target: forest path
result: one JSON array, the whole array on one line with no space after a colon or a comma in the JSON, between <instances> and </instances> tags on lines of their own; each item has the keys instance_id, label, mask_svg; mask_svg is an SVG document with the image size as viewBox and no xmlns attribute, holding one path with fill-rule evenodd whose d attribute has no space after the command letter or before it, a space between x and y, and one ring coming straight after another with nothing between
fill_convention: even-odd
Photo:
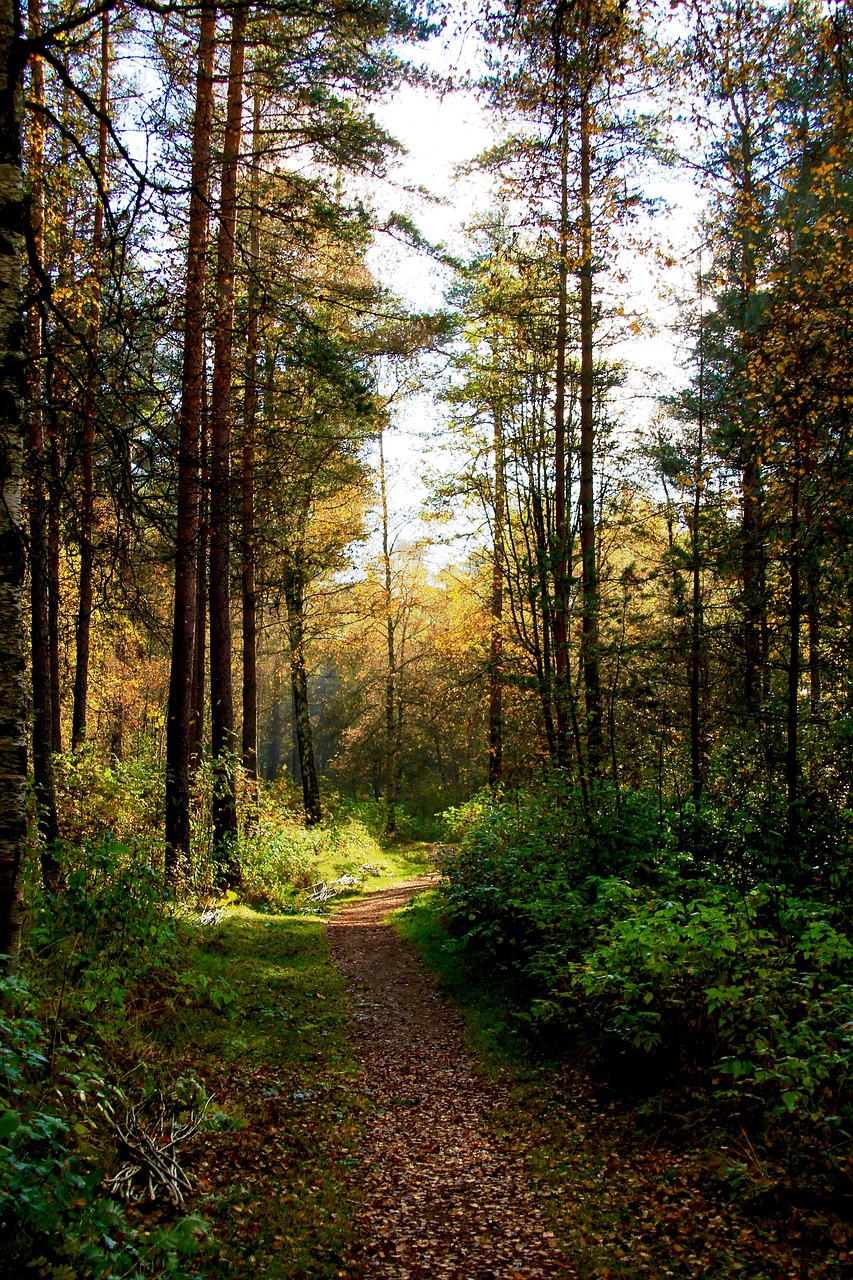
<instances>
[{"instance_id":1,"label":"forest path","mask_svg":"<svg viewBox=\"0 0 853 1280\"><path fill-rule=\"evenodd\" d=\"M403 944L386 918L421 890L435 884L436 876L423 876L374 893L337 911L328 925L332 956L349 983L355 1004L354 1051L363 1068L361 1087L370 1104L361 1153L365 1173L364 1202L355 1222L355 1241L339 1275L351 1278L373 1276L407 1280L446 1277L455 1280L543 1280L569 1271L556 1246L535 1187L509 1140L499 1137L489 1119L509 1105L506 1090L484 1078L466 1047L462 1018L417 957Z\"/></svg>"}]
</instances>

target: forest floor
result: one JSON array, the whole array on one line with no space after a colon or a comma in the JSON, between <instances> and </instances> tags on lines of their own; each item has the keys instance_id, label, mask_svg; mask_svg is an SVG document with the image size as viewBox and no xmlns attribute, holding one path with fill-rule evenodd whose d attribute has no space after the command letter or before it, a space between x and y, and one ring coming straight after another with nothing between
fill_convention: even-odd
<instances>
[{"instance_id":1,"label":"forest floor","mask_svg":"<svg viewBox=\"0 0 853 1280\"><path fill-rule=\"evenodd\" d=\"M584 1280L697 1279L796 1280L853 1275L853 1232L839 1216L790 1203L772 1189L751 1196L762 1176L747 1136L709 1132L707 1112L651 1124L641 1108L601 1091L579 1057L537 1058L455 954L434 911L420 897L436 877L407 874L386 887L338 906L330 918L272 916L237 907L198 955L210 977L228 982L235 996L229 1008L190 1009L162 1046L173 1070L197 1074L214 1098L218 1123L193 1161L193 1209L210 1222L210 1236L192 1270L204 1278L262 1275L283 1280L359 1280L370 1275L392 1280L532 1280L563 1276Z\"/></svg>"},{"instance_id":2,"label":"forest floor","mask_svg":"<svg viewBox=\"0 0 853 1280\"><path fill-rule=\"evenodd\" d=\"M342 1274L351 1277L374 1275L416 1280L438 1277L528 1280L567 1274L567 1266L518 1146L491 1124L492 1117L509 1103L504 1086L485 1077L466 1047L464 1021L419 961L388 924L387 916L433 882L431 877L375 893L336 912L329 925L333 958L348 980L355 1004L355 1053L361 1067L359 1089L370 1101L360 1152L364 1176L362 1196Z\"/></svg>"}]
</instances>

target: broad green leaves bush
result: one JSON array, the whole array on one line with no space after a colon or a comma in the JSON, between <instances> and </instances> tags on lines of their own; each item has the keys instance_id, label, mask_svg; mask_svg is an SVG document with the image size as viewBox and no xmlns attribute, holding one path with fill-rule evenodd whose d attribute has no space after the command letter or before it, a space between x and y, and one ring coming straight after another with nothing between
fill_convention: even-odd
<instances>
[{"instance_id":1,"label":"broad green leaves bush","mask_svg":"<svg viewBox=\"0 0 853 1280\"><path fill-rule=\"evenodd\" d=\"M534 1027L547 1025L584 1036L600 1069L652 1086L679 1084L710 1090L727 1113L787 1137L792 1151L798 1138L827 1156L853 1134L853 944L845 905L835 905L825 886L839 882L845 849L826 851L827 827L807 833L795 856L784 844L784 817L750 799L726 809L662 813L656 798L599 789L585 812L581 797L557 779L534 791L496 800L480 796L461 846L444 851L444 906L453 929L470 956L504 977L525 1021Z\"/></svg>"},{"instance_id":2,"label":"broad green leaves bush","mask_svg":"<svg viewBox=\"0 0 853 1280\"><path fill-rule=\"evenodd\" d=\"M123 1206L102 1192L103 1169L96 1163L88 1163L75 1148L69 1123L37 1102L38 1090L33 1087L47 1066L48 1038L33 1015L33 1002L25 983L15 979L0 979L0 1110L0 1276L12 1280L24 1273L48 1274L68 1280L86 1276L98 1280L115 1275L134 1280L153 1275L184 1275L183 1261L194 1249L204 1226L197 1218L186 1218L168 1228L141 1231L128 1222ZM63 1075L58 1082L75 1086L80 1081Z\"/></svg>"}]
</instances>

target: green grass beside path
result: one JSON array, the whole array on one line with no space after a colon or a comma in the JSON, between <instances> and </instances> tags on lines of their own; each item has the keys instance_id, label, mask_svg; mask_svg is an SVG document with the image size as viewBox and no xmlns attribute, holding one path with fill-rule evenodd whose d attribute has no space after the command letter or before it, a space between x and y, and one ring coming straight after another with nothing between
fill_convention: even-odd
<instances>
[{"instance_id":1,"label":"green grass beside path","mask_svg":"<svg viewBox=\"0 0 853 1280\"><path fill-rule=\"evenodd\" d=\"M196 1187L188 1207L210 1223L210 1236L190 1264L191 1272L207 1279L259 1275L284 1279L333 1277L336 1272L358 1198L357 1139L361 1118L354 1063L348 1039L350 1008L344 980L332 964L324 919L309 915L269 915L241 906L229 908L223 921L201 937L192 959L202 988L211 993L207 1002L190 1005L158 1030L153 1047L175 1077L196 1077L211 1099L208 1125L188 1163ZM410 842L383 847L375 862L377 869L357 890L346 891L335 900L337 904L430 870L427 846ZM355 869L347 860L332 859L316 868L316 879L332 880Z\"/></svg>"},{"instance_id":2,"label":"green grass beside path","mask_svg":"<svg viewBox=\"0 0 853 1280\"><path fill-rule=\"evenodd\" d=\"M324 923L314 918L261 914L239 906L199 946L193 959L221 1006L189 1007L182 1016L164 1026L159 1037L161 1054L180 1075L194 1074L212 1099L208 1111L210 1123L187 1164L196 1186L189 1207L210 1223L210 1236L191 1266L202 1277L333 1277L347 1235L354 1202L355 1141L360 1121L354 1086L355 1069L347 1039L349 1005L343 979L331 963Z\"/></svg>"}]
</instances>

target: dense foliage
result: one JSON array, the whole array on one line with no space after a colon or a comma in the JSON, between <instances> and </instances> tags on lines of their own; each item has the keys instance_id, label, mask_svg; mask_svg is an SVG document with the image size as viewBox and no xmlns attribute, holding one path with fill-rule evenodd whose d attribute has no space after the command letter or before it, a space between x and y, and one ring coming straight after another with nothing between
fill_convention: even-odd
<instances>
[{"instance_id":1,"label":"dense foliage","mask_svg":"<svg viewBox=\"0 0 853 1280\"><path fill-rule=\"evenodd\" d=\"M785 843L786 814L760 795L746 796L737 808L662 809L653 793L618 794L602 786L585 810L580 795L557 778L536 791L501 799L487 797L447 816L448 834L463 838L444 853L444 900L453 932L475 963L499 973L523 1020L535 1028L580 1036L589 1047L596 1070L620 1089L647 1094L669 1088L716 1100L718 1114L747 1125L784 1153L798 1174L828 1166L845 1175L853 1114L853 944L849 926L849 845L845 826L815 828L808 858L791 859Z\"/></svg>"}]
</instances>

